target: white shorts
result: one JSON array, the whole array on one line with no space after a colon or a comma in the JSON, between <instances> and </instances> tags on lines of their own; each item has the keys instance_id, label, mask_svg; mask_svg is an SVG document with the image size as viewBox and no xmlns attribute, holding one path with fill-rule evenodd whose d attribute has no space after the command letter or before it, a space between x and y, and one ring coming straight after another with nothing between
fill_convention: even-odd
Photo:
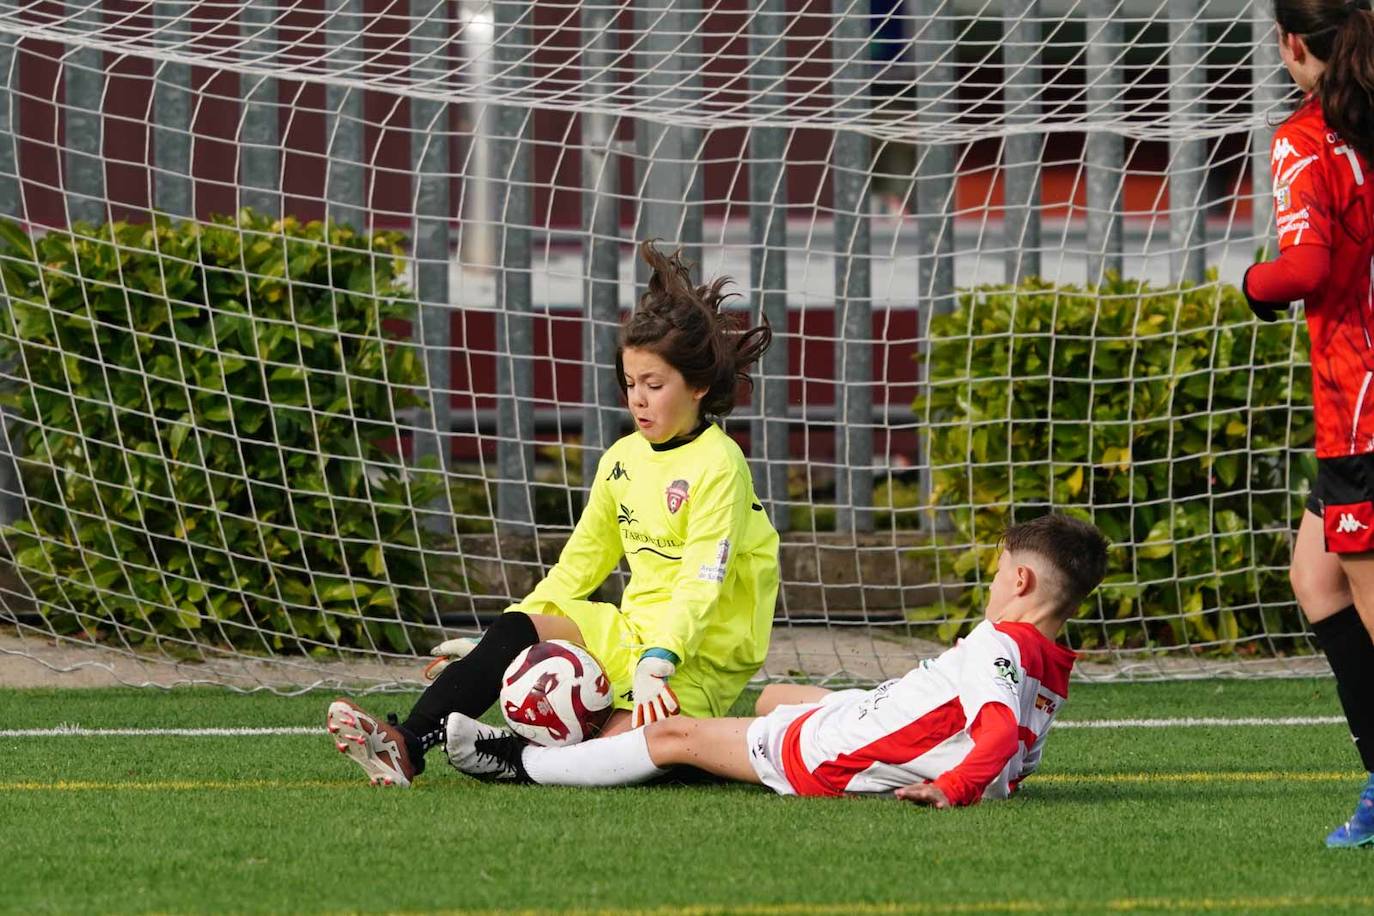
<instances>
[{"instance_id":1,"label":"white shorts","mask_svg":"<svg viewBox=\"0 0 1374 916\"><path fill-rule=\"evenodd\" d=\"M860 689L838 691L828 694L819 702L802 704L780 705L767 715L753 720L747 731L750 763L764 785L780 795L796 795L796 791L786 778L782 756L782 744L788 728L794 721L821 706L848 698L855 694L863 695L868 692Z\"/></svg>"}]
</instances>

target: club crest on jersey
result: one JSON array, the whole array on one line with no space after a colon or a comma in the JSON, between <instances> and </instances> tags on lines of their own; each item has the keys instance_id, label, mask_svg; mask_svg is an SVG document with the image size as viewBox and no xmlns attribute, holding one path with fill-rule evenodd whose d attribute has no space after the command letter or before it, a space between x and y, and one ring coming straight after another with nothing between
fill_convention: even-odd
<instances>
[{"instance_id":1,"label":"club crest on jersey","mask_svg":"<svg viewBox=\"0 0 1374 916\"><path fill-rule=\"evenodd\" d=\"M1289 185L1285 184L1275 188L1274 193L1275 206L1277 210L1282 211L1289 209L1291 205L1291 193Z\"/></svg>"},{"instance_id":2,"label":"club crest on jersey","mask_svg":"<svg viewBox=\"0 0 1374 916\"><path fill-rule=\"evenodd\" d=\"M689 485L687 481L679 479L671 482L666 489L665 495L667 507L670 513L676 514L689 497Z\"/></svg>"},{"instance_id":3,"label":"club crest on jersey","mask_svg":"<svg viewBox=\"0 0 1374 916\"><path fill-rule=\"evenodd\" d=\"M1007 682L1008 685L1014 685L1019 684L1020 678L1015 666L1009 659L999 657L993 662L996 670L996 677Z\"/></svg>"}]
</instances>

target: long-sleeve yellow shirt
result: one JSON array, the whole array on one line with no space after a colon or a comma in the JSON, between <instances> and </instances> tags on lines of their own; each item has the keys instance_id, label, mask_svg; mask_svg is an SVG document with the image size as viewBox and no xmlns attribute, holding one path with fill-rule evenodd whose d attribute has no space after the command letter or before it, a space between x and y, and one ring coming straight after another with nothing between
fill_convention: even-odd
<instances>
[{"instance_id":1,"label":"long-sleeve yellow shirt","mask_svg":"<svg viewBox=\"0 0 1374 916\"><path fill-rule=\"evenodd\" d=\"M767 652L778 585L778 536L756 496L748 466L737 444L713 423L690 442L655 446L636 432L619 440L601 458L586 506L556 565L517 608L537 612L541 603L583 599L601 584L624 556L632 573L620 609L637 644L626 647L637 653L652 646L670 650L681 659L676 677L686 678L729 704L761 665Z\"/></svg>"}]
</instances>

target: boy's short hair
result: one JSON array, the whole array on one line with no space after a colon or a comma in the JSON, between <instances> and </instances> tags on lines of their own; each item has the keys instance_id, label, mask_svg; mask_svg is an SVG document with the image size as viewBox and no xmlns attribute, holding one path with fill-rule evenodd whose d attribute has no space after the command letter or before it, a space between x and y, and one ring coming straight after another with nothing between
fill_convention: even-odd
<instances>
[{"instance_id":1,"label":"boy's short hair","mask_svg":"<svg viewBox=\"0 0 1374 916\"><path fill-rule=\"evenodd\" d=\"M1102 533L1092 524L1065 515L1050 514L1010 526L1001 539L1005 550L1015 553L1033 552L1048 561L1059 574L1060 611L1066 617L1073 613L1102 580L1106 570L1108 542Z\"/></svg>"}]
</instances>

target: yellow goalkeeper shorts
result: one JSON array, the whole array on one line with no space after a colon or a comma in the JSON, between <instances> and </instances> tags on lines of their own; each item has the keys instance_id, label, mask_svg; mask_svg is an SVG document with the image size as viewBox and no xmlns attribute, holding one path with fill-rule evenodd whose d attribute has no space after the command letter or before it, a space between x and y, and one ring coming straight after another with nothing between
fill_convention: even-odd
<instances>
[{"instance_id":1,"label":"yellow goalkeeper shorts","mask_svg":"<svg viewBox=\"0 0 1374 916\"><path fill-rule=\"evenodd\" d=\"M632 687L634 670L644 646L630 618L614 604L570 599L540 602L536 605L516 605L507 610L564 617L573 621L581 632L584 646L601 664L612 684L615 708L633 710ZM698 684L689 675L680 672L669 679L669 683L680 704L682 714L693 718L722 717L736 697L719 697Z\"/></svg>"}]
</instances>

